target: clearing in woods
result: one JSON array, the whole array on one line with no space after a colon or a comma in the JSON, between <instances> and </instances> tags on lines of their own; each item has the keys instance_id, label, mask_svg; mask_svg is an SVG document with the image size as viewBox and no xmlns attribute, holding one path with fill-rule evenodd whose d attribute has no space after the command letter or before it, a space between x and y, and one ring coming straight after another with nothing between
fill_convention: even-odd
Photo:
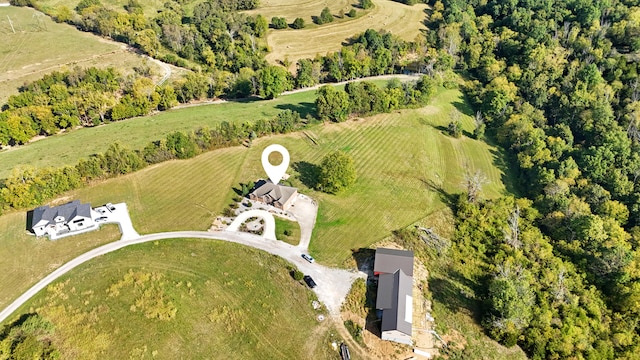
<instances>
[{"instance_id":1,"label":"clearing in woods","mask_svg":"<svg viewBox=\"0 0 640 360\"><path fill-rule=\"evenodd\" d=\"M451 114L458 107L467 114L471 114L460 91L441 89L430 105L422 109L404 110L337 124L316 125L302 132L256 139L250 149L240 146L208 152L189 160L167 162L148 167L140 171L105 181L65 194L65 201L80 199L95 206L109 202L127 202L135 229L141 234L179 230L206 230L231 202L240 183L265 178L260 159L262 151L268 144L277 143L286 147L291 155L289 171L291 184L319 202L319 213L310 246L311 255L326 265L342 265L351 255L351 250L368 246L386 237L394 230L405 227L446 206L440 189L448 194L462 191L465 167L482 170L490 182L483 189L483 196L494 197L506 192L502 179L505 175L500 168L500 154L496 148L466 136L456 139L445 134ZM74 257L100 244L79 241L82 236L92 237L91 233L51 242L25 235L25 212L11 212L0 217L0 268L9 270L0 274L0 308L5 306L50 271ZM324 155L334 150L343 150L354 158L359 180L348 190L338 195L329 195L312 190L313 174ZM473 119L468 115L462 115L464 130L467 135L473 130ZM59 252L55 257L46 255L51 251Z\"/></svg>"},{"instance_id":2,"label":"clearing in woods","mask_svg":"<svg viewBox=\"0 0 640 360\"><path fill-rule=\"evenodd\" d=\"M426 17L427 4L418 4L411 6L388 0L373 0L375 7L366 11L363 15L356 18L327 24L319 26L312 26L307 29L295 30L271 30L268 35L267 41L271 51L266 57L269 62L274 63L287 59L295 64L298 59L309 58L340 50L345 40L370 28L378 30L385 30L394 34L405 40L413 40L426 28L423 23ZM318 16L326 3L321 1L308 1L299 6L292 6L288 0L270 0L254 12L264 14L269 22L272 16L284 16L290 23L297 17L302 17L307 24L311 24L312 16ZM350 3L339 1L330 7L335 18L341 9L347 12L351 9ZM361 14L363 9L356 9Z\"/></svg>"},{"instance_id":3,"label":"clearing in woods","mask_svg":"<svg viewBox=\"0 0 640 360\"><path fill-rule=\"evenodd\" d=\"M0 68L0 104L4 104L10 95L18 93L18 88L26 83L37 80L48 73L70 69L79 66L84 68L93 66L100 67L115 67L125 74L132 72L134 67L139 67L145 64L150 67L153 73L162 76L162 69L154 63L127 50L125 45L105 40L92 34L81 32L69 25L56 23L49 17L31 8L10 6L0 8ZM12 23L15 33L11 30Z\"/></svg>"}]
</instances>

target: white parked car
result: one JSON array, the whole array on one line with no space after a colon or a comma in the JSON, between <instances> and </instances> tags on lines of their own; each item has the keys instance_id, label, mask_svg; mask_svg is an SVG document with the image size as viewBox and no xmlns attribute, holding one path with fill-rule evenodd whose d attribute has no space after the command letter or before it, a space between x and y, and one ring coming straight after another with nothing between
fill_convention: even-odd
<instances>
[{"instance_id":1,"label":"white parked car","mask_svg":"<svg viewBox=\"0 0 640 360\"><path fill-rule=\"evenodd\" d=\"M303 259L304 259L310 263L314 263L314 258L309 255L305 254L303 254L301 255Z\"/></svg>"}]
</instances>

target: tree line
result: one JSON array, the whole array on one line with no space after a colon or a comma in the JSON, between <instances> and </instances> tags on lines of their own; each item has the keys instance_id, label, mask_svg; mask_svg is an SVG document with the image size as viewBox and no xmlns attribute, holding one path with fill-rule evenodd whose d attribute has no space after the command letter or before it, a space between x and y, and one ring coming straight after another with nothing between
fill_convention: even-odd
<instances>
[{"instance_id":1,"label":"tree line","mask_svg":"<svg viewBox=\"0 0 640 360\"><path fill-rule=\"evenodd\" d=\"M418 81L403 83L396 79L389 81L384 89L379 87L373 83L365 81L347 83L343 91L326 84L320 88L315 102L317 115L320 119L336 122L342 122L350 116L366 116L379 113L389 112L396 109L424 106L430 101L436 90L436 82L428 76L422 76Z\"/></svg>"},{"instance_id":2,"label":"tree line","mask_svg":"<svg viewBox=\"0 0 640 360\"><path fill-rule=\"evenodd\" d=\"M308 124L309 118L303 119L296 111L284 110L272 119L267 120L261 119L251 123L236 124L224 121L214 129L203 128L190 133L179 132L170 133L163 139L151 142L142 149L130 149L118 143L111 144L107 151L81 160L74 166L37 169L26 167L15 168L9 177L0 182L0 209L22 209L40 205L60 194L96 181L102 180L137 171L149 165L175 159L187 159L209 150L240 145L251 146L253 139L273 134L283 134L301 129ZM326 98L328 93L340 92L347 101L341 103L348 105L344 118L325 118L321 104L317 111L320 118L343 122L348 115L369 115L394 109L422 105L426 104L435 91L435 83L427 76L413 84L404 84L392 79L383 90L372 83L364 82L349 83L347 87L348 91L336 90L328 85L318 90L318 99ZM396 102L391 100L391 96L413 100ZM350 98L356 106L349 105ZM322 103L328 100L318 100Z\"/></svg>"},{"instance_id":3,"label":"tree line","mask_svg":"<svg viewBox=\"0 0 640 360\"><path fill-rule=\"evenodd\" d=\"M67 72L54 72L21 88L19 94L10 96L0 113L0 145L11 145L24 144L36 135L50 135L79 126L91 126L141 115L145 115L154 110L166 110L175 105L177 99L173 86L156 86L150 78L135 75L123 77L113 68L102 69L94 68L83 69L77 68Z\"/></svg>"},{"instance_id":4,"label":"tree line","mask_svg":"<svg viewBox=\"0 0 640 360\"><path fill-rule=\"evenodd\" d=\"M62 72L54 72L21 88L19 94L10 97L0 113L0 146L24 144L37 135L49 136L63 130L68 131L78 126L93 126L169 109L177 104L208 98L260 96L267 99L275 98L284 91L312 86L319 83L340 81L375 75L395 73L404 65L402 58L419 50L418 44L404 41L384 31L368 30L354 37L351 45L345 46L338 52L310 59L299 59L295 77L281 66L267 65L256 71L251 67L241 67L236 75L222 71L189 73L171 83L156 86L149 76L149 69L139 68L135 75L122 76L116 69L80 68ZM391 101L400 102L406 101L398 98Z\"/></svg>"},{"instance_id":5,"label":"tree line","mask_svg":"<svg viewBox=\"0 0 640 360\"><path fill-rule=\"evenodd\" d=\"M142 149L134 150L118 143L111 144L107 151L81 160L74 166L66 166L58 168L35 169L30 167L15 168L9 177L0 183L0 210L9 208L20 209L37 206L64 192L78 188L95 181L106 179L140 170L148 165L174 159L184 159L191 158L204 151L243 144L250 146L251 141L258 137L274 134L284 134L298 129L306 123L307 119L302 119L298 113L290 110L284 110L272 119L240 124L225 122L213 129L203 128L191 133L177 132L168 134L164 139L151 142Z\"/></svg>"}]
</instances>

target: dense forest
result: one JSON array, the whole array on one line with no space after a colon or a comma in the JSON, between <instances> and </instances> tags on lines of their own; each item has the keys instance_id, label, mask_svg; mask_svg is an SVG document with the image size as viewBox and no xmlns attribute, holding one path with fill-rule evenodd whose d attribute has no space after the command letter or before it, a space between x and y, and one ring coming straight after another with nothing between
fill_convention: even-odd
<instances>
[{"instance_id":1,"label":"dense forest","mask_svg":"<svg viewBox=\"0 0 640 360\"><path fill-rule=\"evenodd\" d=\"M295 75L265 62L267 19L243 15L239 10L257 7L256 1L204 1L191 16L178 2L169 2L153 17L144 17L140 4L131 0L122 10L103 5L97 0L84 0L74 9L58 7L53 18L127 43L152 56L194 71L183 79L157 88L143 72L125 80L114 70L87 69L53 74L25 87L5 105L0 116L0 144L20 145L34 136L136 116L200 98L259 96L270 99L289 89L411 69L430 75L410 86L393 82L384 90L369 84L351 84L343 91L322 87L316 104L318 118L340 122L353 114L362 115L425 104L436 85L455 86L447 75L455 70L464 81L463 89L474 109L475 137L498 143L505 151L517 190L515 196L485 201L481 196L482 174L468 175L464 194L447 194L455 216L456 232L452 242L422 241L417 230L398 231L398 240L426 257L450 259L448 271L458 274L473 294L469 296L487 334L507 346L520 345L532 359L585 358L594 359L637 358L640 353L640 130L640 92L638 74L640 43L640 5L633 0L431 1L425 37L409 43L387 33L370 30L354 37L338 52L298 61ZM239 143L263 134L288 132L305 124L295 113L287 113L268 124L226 125L189 134L175 133L140 150L130 150L115 145L105 153L64 169L14 174L1 188L3 206L19 208L41 203L67 189L98 179L124 173L170 158L187 158L202 150ZM38 1L14 0L15 4L38 6ZM451 348L449 358L470 356Z\"/></svg>"},{"instance_id":2,"label":"dense forest","mask_svg":"<svg viewBox=\"0 0 640 360\"><path fill-rule=\"evenodd\" d=\"M503 199L484 201L464 196L454 205L457 222L456 240L451 247L451 256L462 260L465 276L473 284L484 313L483 325L491 336L507 345L519 344L533 359L590 358L594 359L637 358L640 348L640 250L640 203L638 178L640 174L638 64L640 9L633 1L473 1L446 0L433 2L427 42L466 79L464 89L474 107L477 126L486 126L488 137L496 141L505 149L522 195L530 200ZM479 177L467 179L469 189L477 189Z\"/></svg>"}]
</instances>

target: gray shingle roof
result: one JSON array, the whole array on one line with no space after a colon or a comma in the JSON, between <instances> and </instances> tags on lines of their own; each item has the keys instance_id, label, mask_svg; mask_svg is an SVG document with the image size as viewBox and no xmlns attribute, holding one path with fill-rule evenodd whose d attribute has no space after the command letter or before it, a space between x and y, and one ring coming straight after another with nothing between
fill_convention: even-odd
<instances>
[{"instance_id":1,"label":"gray shingle roof","mask_svg":"<svg viewBox=\"0 0 640 360\"><path fill-rule=\"evenodd\" d=\"M255 188L252 192L253 196L262 197L268 196L275 202L279 202L282 204L286 203L297 191L296 188L275 184L270 181L260 180L255 184Z\"/></svg>"},{"instance_id":2,"label":"gray shingle roof","mask_svg":"<svg viewBox=\"0 0 640 360\"><path fill-rule=\"evenodd\" d=\"M33 210L32 228L38 226L42 226L54 221L55 218L59 216L64 218L64 221L69 221L78 216L89 218L91 218L91 209L90 204L81 204L79 200L74 200L74 201L61 205L55 207L43 206L37 208Z\"/></svg>"},{"instance_id":3,"label":"gray shingle roof","mask_svg":"<svg viewBox=\"0 0 640 360\"><path fill-rule=\"evenodd\" d=\"M393 274L398 269L402 269L405 274L409 276L413 276L413 269L414 255L412 251L401 250L382 248L377 248L375 254L374 273L388 273Z\"/></svg>"},{"instance_id":4,"label":"gray shingle roof","mask_svg":"<svg viewBox=\"0 0 640 360\"><path fill-rule=\"evenodd\" d=\"M382 274L379 278L376 308L383 309L381 331L398 330L408 335L412 335L412 277L405 274L402 270L398 269L394 274Z\"/></svg>"}]
</instances>

